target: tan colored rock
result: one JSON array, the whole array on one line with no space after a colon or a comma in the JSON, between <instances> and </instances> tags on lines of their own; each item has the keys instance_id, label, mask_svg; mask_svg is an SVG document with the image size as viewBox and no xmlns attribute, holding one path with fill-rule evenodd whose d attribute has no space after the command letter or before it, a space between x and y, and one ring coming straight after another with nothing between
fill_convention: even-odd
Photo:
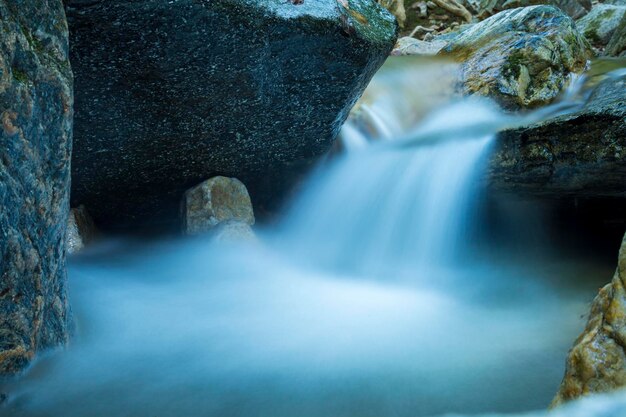
<instances>
[{"instance_id":1,"label":"tan colored rock","mask_svg":"<svg viewBox=\"0 0 626 417\"><path fill-rule=\"evenodd\" d=\"M611 283L602 288L592 304L591 312L585 329L575 342L567 358L565 375L552 406L557 406L565 402L588 394L611 391L626 386L626 234L620 249L617 269Z\"/></svg>"},{"instance_id":2,"label":"tan colored rock","mask_svg":"<svg viewBox=\"0 0 626 417\"><path fill-rule=\"evenodd\" d=\"M424 41L407 36L401 38L397 41L391 54L393 56L405 56L409 55L426 56L435 56L442 48L446 46L447 42L442 40Z\"/></svg>"},{"instance_id":3,"label":"tan colored rock","mask_svg":"<svg viewBox=\"0 0 626 417\"><path fill-rule=\"evenodd\" d=\"M85 206L82 205L78 207L71 209L68 219L68 222L66 238L66 249L68 254L73 254L79 252L95 238L97 234L97 229Z\"/></svg>"},{"instance_id":4,"label":"tan colored rock","mask_svg":"<svg viewBox=\"0 0 626 417\"><path fill-rule=\"evenodd\" d=\"M439 54L450 57L461 63L461 85L464 94L488 96L507 108L514 109L544 105L554 100L568 83L570 74L582 72L591 56L591 50L586 40L577 30L573 20L557 8L550 6L532 6L503 11L458 33Z\"/></svg>"},{"instance_id":5,"label":"tan colored rock","mask_svg":"<svg viewBox=\"0 0 626 417\"><path fill-rule=\"evenodd\" d=\"M201 234L212 230L222 223L231 222L239 222L250 226L254 224L255 220L251 200L245 185L237 179L218 176L210 179L188 190L184 195L181 209L183 233L189 235Z\"/></svg>"}]
</instances>

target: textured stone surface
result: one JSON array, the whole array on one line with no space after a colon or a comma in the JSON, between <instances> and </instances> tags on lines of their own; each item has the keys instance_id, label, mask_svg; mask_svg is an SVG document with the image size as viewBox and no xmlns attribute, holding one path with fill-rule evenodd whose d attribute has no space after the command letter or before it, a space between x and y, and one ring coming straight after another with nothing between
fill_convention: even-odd
<instances>
[{"instance_id":1,"label":"textured stone surface","mask_svg":"<svg viewBox=\"0 0 626 417\"><path fill-rule=\"evenodd\" d=\"M79 206L79 207L71 209L68 220L66 242L67 254L73 254L79 252L95 238L97 234L97 230L92 218L87 211L85 206Z\"/></svg>"},{"instance_id":2,"label":"textured stone surface","mask_svg":"<svg viewBox=\"0 0 626 417\"><path fill-rule=\"evenodd\" d=\"M588 45L583 36L578 32L572 19L559 10L551 6L532 6L508 10L497 14L471 27L452 39L440 54L446 56L450 56L462 63L461 88L465 94L477 94L491 97L507 108L531 107L549 103L559 94L572 72L582 72L590 55Z\"/></svg>"},{"instance_id":3,"label":"textured stone surface","mask_svg":"<svg viewBox=\"0 0 626 417\"><path fill-rule=\"evenodd\" d=\"M446 46L447 42L440 40L424 41L409 37L402 37L397 42L391 54L391 55L395 56L418 55L422 55L427 56L436 55L442 48Z\"/></svg>"},{"instance_id":4,"label":"textured stone surface","mask_svg":"<svg viewBox=\"0 0 626 417\"><path fill-rule=\"evenodd\" d=\"M581 19L577 21L577 27L594 46L602 49L608 44L616 30L626 15L626 6L622 6L602 4L597 4L591 11L591 12Z\"/></svg>"},{"instance_id":5,"label":"textured stone surface","mask_svg":"<svg viewBox=\"0 0 626 417\"><path fill-rule=\"evenodd\" d=\"M591 1L567 0L506 0L501 7L503 9L510 9L520 7L525 7L535 5L550 5L558 8L572 18L577 19L587 14L592 7Z\"/></svg>"},{"instance_id":6,"label":"textured stone surface","mask_svg":"<svg viewBox=\"0 0 626 417\"><path fill-rule=\"evenodd\" d=\"M574 114L555 118L533 126L504 132L499 136L489 169L491 187L520 194L544 195L553 197L566 196L591 197L626 197L626 109L626 81L622 79L608 80L599 86L583 110Z\"/></svg>"},{"instance_id":7,"label":"textured stone surface","mask_svg":"<svg viewBox=\"0 0 626 417\"><path fill-rule=\"evenodd\" d=\"M626 57L626 15L624 15L621 20L618 26L615 30L611 38L604 51L605 55L615 57Z\"/></svg>"},{"instance_id":8,"label":"textured stone surface","mask_svg":"<svg viewBox=\"0 0 626 417\"><path fill-rule=\"evenodd\" d=\"M61 0L0 0L0 142L0 298L0 376L23 370L38 350L64 343L68 333L68 310L66 296L65 246L65 230L68 212L72 111L72 75L68 60L67 27Z\"/></svg>"},{"instance_id":9,"label":"textured stone surface","mask_svg":"<svg viewBox=\"0 0 626 417\"><path fill-rule=\"evenodd\" d=\"M592 393L611 391L626 386L626 234L619 252L618 266L612 281L599 292L592 305L590 315L585 329L575 342L567 357L565 376L553 402L555 406L567 401Z\"/></svg>"},{"instance_id":10,"label":"textured stone surface","mask_svg":"<svg viewBox=\"0 0 626 417\"><path fill-rule=\"evenodd\" d=\"M236 178L228 178L219 176L210 179L188 190L184 195L181 210L183 229L183 233L190 235L199 234L212 230L221 223L233 221L240 222L247 225L253 225L255 221L252 204L247 190L244 184Z\"/></svg>"},{"instance_id":11,"label":"textured stone surface","mask_svg":"<svg viewBox=\"0 0 626 417\"><path fill-rule=\"evenodd\" d=\"M277 204L303 172L331 147L344 118L395 44L397 25L391 14L372 0L321 0L298 2L279 0L180 0L176 1L69 0L68 17L72 35L71 54L77 92L73 158L72 205L85 204L99 227L119 227L161 223L176 226L179 200L186 189L213 175L235 176L246 183L257 208L264 210Z\"/></svg>"}]
</instances>

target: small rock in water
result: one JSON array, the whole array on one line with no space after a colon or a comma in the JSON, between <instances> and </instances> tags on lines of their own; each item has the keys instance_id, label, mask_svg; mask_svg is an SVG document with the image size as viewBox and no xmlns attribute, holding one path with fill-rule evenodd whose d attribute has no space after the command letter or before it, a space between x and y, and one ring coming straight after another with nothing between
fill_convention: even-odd
<instances>
[{"instance_id":1,"label":"small rock in water","mask_svg":"<svg viewBox=\"0 0 626 417\"><path fill-rule=\"evenodd\" d=\"M584 71L591 54L590 47L582 35L577 30L573 20L558 9L550 6L534 6L503 11L461 32L450 41L439 54L452 57L462 63L462 87L464 94L476 94L491 97L507 108L514 109L544 105L556 98L566 84L570 74Z\"/></svg>"},{"instance_id":2,"label":"small rock in water","mask_svg":"<svg viewBox=\"0 0 626 417\"><path fill-rule=\"evenodd\" d=\"M218 176L210 179L188 190L184 195L181 210L183 226L183 233L189 235L196 235L211 231L223 223L234 222L249 226L253 225L255 221L251 200L245 185L237 179Z\"/></svg>"},{"instance_id":3,"label":"small rock in water","mask_svg":"<svg viewBox=\"0 0 626 417\"><path fill-rule=\"evenodd\" d=\"M97 229L92 219L84 205L79 206L79 207L71 209L68 219L67 233L66 238L66 246L68 254L73 254L78 252L91 242L97 234Z\"/></svg>"},{"instance_id":4,"label":"small rock in water","mask_svg":"<svg viewBox=\"0 0 626 417\"><path fill-rule=\"evenodd\" d=\"M611 283L602 288L592 304L591 311L586 328L575 342L567 359L565 377L551 406L557 406L565 402L587 394L611 391L626 386L626 234L620 249L617 269Z\"/></svg>"}]
</instances>

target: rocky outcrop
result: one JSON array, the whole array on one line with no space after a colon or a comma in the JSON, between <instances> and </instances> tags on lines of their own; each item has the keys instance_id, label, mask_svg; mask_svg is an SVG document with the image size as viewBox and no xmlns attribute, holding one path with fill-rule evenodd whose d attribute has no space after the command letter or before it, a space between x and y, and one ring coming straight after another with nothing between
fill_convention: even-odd
<instances>
[{"instance_id":1,"label":"rocky outcrop","mask_svg":"<svg viewBox=\"0 0 626 417\"><path fill-rule=\"evenodd\" d=\"M211 176L220 175L239 178L247 185L256 207L263 212L278 204L304 172L329 150L348 112L395 44L397 25L392 15L372 0L315 0L293 1L263 0L179 1L69 0L68 17L72 33L71 52L77 92L73 158L72 205L85 204L100 228L147 225L177 225L179 199L187 188Z\"/></svg>"},{"instance_id":2,"label":"rocky outcrop","mask_svg":"<svg viewBox=\"0 0 626 417\"><path fill-rule=\"evenodd\" d=\"M626 104L626 80L622 78L606 80L598 86L586 105L581 111L568 115L554 118L535 125L503 132L499 136L489 169L489 178L492 188L502 191L552 197L626 197Z\"/></svg>"},{"instance_id":3,"label":"rocky outcrop","mask_svg":"<svg viewBox=\"0 0 626 417\"><path fill-rule=\"evenodd\" d=\"M591 12L581 19L577 21L577 27L591 43L595 47L603 51L612 38L614 34L626 17L626 5L622 6L605 4L597 4L591 11Z\"/></svg>"},{"instance_id":4,"label":"rocky outcrop","mask_svg":"<svg viewBox=\"0 0 626 417\"><path fill-rule=\"evenodd\" d=\"M195 235L212 231L221 225L237 223L248 228L255 223L255 219L251 200L244 184L236 178L228 178L219 176L210 179L192 188L185 193L181 207L181 214L184 234ZM231 227L232 230L238 227Z\"/></svg>"},{"instance_id":5,"label":"rocky outcrop","mask_svg":"<svg viewBox=\"0 0 626 417\"><path fill-rule=\"evenodd\" d=\"M461 32L449 42L439 55L451 57L461 62L461 89L464 94L477 94L493 98L506 108L532 107L547 104L556 98L566 84L570 74L583 71L590 56L588 45L583 36L578 32L572 19L552 6L533 6L504 11L481 22Z\"/></svg>"},{"instance_id":6,"label":"rocky outcrop","mask_svg":"<svg viewBox=\"0 0 626 417\"><path fill-rule=\"evenodd\" d=\"M67 254L73 254L79 252L96 238L97 233L97 229L91 217L84 206L79 206L79 207L71 209L68 220L66 242Z\"/></svg>"},{"instance_id":7,"label":"rocky outcrop","mask_svg":"<svg viewBox=\"0 0 626 417\"><path fill-rule=\"evenodd\" d=\"M618 26L615 30L610 40L605 49L604 54L608 56L615 57L626 57L626 14L622 19Z\"/></svg>"},{"instance_id":8,"label":"rocky outcrop","mask_svg":"<svg viewBox=\"0 0 626 417\"><path fill-rule=\"evenodd\" d=\"M37 351L64 343L68 334L68 310L66 294L65 247L65 230L68 212L72 115L72 75L68 59L68 32L61 0L0 0L0 142L0 234L0 375L12 374L24 369Z\"/></svg>"},{"instance_id":9,"label":"rocky outcrop","mask_svg":"<svg viewBox=\"0 0 626 417\"><path fill-rule=\"evenodd\" d=\"M617 269L611 283L600 290L592 305L590 315L585 329L575 342L567 358L565 375L553 404L555 406L587 394L611 391L626 386L626 234L620 250Z\"/></svg>"}]
</instances>

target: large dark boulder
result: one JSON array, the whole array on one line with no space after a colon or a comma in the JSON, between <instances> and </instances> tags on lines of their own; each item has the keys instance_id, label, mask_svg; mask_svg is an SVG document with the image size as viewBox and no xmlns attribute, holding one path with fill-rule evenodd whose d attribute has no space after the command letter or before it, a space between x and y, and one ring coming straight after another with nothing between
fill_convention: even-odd
<instances>
[{"instance_id":1,"label":"large dark boulder","mask_svg":"<svg viewBox=\"0 0 626 417\"><path fill-rule=\"evenodd\" d=\"M499 135L490 166L490 180L493 188L513 193L555 197L581 197L586 198L607 197L626 198L626 109L626 78L616 79L609 79L600 84L582 110L572 114L558 117L527 127L505 131Z\"/></svg>"},{"instance_id":2,"label":"large dark boulder","mask_svg":"<svg viewBox=\"0 0 626 417\"><path fill-rule=\"evenodd\" d=\"M38 350L66 342L68 331L68 310L66 296L65 247L65 227L67 222L69 193L72 111L72 76L68 58L68 31L61 0L0 0L0 203L0 375L12 374L23 369Z\"/></svg>"},{"instance_id":3,"label":"large dark boulder","mask_svg":"<svg viewBox=\"0 0 626 417\"><path fill-rule=\"evenodd\" d=\"M68 16L71 32L71 56L75 74L76 100L72 187L72 205L85 204L97 223L107 228L175 223L179 202L185 190L212 176L238 177L249 189L258 214L280 201L303 172L328 151L350 109L394 45L398 25L391 15L372 0L180 0L173 2L158 0L69 0Z\"/></svg>"}]
</instances>

